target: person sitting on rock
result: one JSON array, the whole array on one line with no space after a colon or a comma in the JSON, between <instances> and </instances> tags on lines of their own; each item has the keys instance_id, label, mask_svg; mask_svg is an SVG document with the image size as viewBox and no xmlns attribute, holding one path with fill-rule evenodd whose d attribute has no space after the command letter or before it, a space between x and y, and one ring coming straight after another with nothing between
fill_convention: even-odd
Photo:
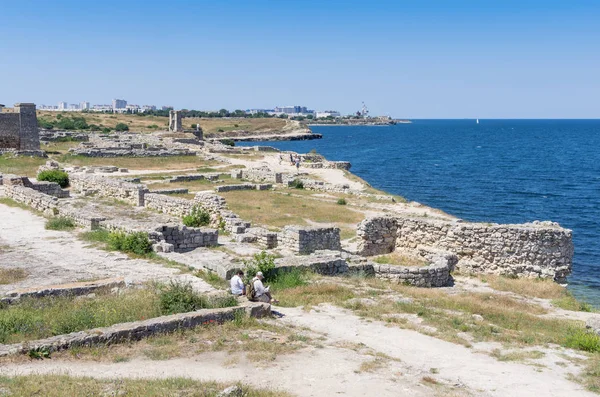
<instances>
[{"instance_id":1,"label":"person sitting on rock","mask_svg":"<svg viewBox=\"0 0 600 397\"><path fill-rule=\"evenodd\" d=\"M252 283L254 288L254 292L255 300L260 302L269 303L276 303L280 302L272 297L268 287L264 287L262 281L264 278L263 273L259 271L255 274L257 275L252 279Z\"/></svg>"},{"instance_id":2,"label":"person sitting on rock","mask_svg":"<svg viewBox=\"0 0 600 397\"><path fill-rule=\"evenodd\" d=\"M246 294L246 291L244 283L242 279L244 272L241 270L239 270L236 275L233 276L230 281L231 293L236 296L242 296Z\"/></svg>"}]
</instances>

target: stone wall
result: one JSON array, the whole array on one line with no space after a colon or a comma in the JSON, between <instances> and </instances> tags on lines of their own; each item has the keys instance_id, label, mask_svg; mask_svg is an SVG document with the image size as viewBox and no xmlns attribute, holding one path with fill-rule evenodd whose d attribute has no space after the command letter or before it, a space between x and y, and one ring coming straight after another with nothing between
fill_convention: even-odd
<instances>
[{"instance_id":1,"label":"stone wall","mask_svg":"<svg viewBox=\"0 0 600 397\"><path fill-rule=\"evenodd\" d=\"M517 225L505 225L436 220L393 217L376 217L367 219L360 223L357 232L360 239L357 252L366 256L388 253L396 250L411 251L422 245L452 252L458 256L457 269L465 272L501 274L515 276L552 278L562 282L571 270L573 253L572 232L550 222L539 222Z\"/></svg>"},{"instance_id":2,"label":"stone wall","mask_svg":"<svg viewBox=\"0 0 600 397\"><path fill-rule=\"evenodd\" d=\"M285 226L280 236L279 245L292 251L304 255L309 254L318 250L332 250L337 251L341 250L340 237L340 228L308 227L291 225L293 226Z\"/></svg>"},{"instance_id":3,"label":"stone wall","mask_svg":"<svg viewBox=\"0 0 600 397\"><path fill-rule=\"evenodd\" d=\"M232 184L230 185L223 185L215 187L215 192L224 192L244 190L267 190L272 188L272 184Z\"/></svg>"},{"instance_id":4,"label":"stone wall","mask_svg":"<svg viewBox=\"0 0 600 397\"><path fill-rule=\"evenodd\" d=\"M108 197L126 201L135 206L144 206L144 191L147 189L145 185L132 183L113 178L98 176L70 174L70 183L72 188L85 194L97 194L104 197Z\"/></svg>"},{"instance_id":5,"label":"stone wall","mask_svg":"<svg viewBox=\"0 0 600 397\"><path fill-rule=\"evenodd\" d=\"M16 186L5 186L4 191L5 196L10 198L18 202L26 205L36 210L49 215L53 215L58 212L58 198L44 194L28 187L15 185Z\"/></svg>"},{"instance_id":6,"label":"stone wall","mask_svg":"<svg viewBox=\"0 0 600 397\"><path fill-rule=\"evenodd\" d=\"M187 329L207 324L221 324L227 321L232 321L241 314L259 318L270 314L270 304L248 302L242 306L220 309L204 309L192 312L163 316L141 321L117 324L108 327L98 328L61 335L39 340L26 342L21 344L0 345L0 357L18 354L25 354L32 350L40 350L52 352L76 347L113 344L144 339L154 335L171 333L183 329Z\"/></svg>"},{"instance_id":7,"label":"stone wall","mask_svg":"<svg viewBox=\"0 0 600 397\"><path fill-rule=\"evenodd\" d=\"M283 174L272 171L270 168L265 166L265 167L248 168L248 169L233 170L231 173L232 178L244 179L256 182L265 183L283 183Z\"/></svg>"},{"instance_id":8,"label":"stone wall","mask_svg":"<svg viewBox=\"0 0 600 397\"><path fill-rule=\"evenodd\" d=\"M35 104L29 103L16 103L12 112L0 112L0 149L12 149L20 151L40 151L39 135Z\"/></svg>"},{"instance_id":9,"label":"stone wall","mask_svg":"<svg viewBox=\"0 0 600 397\"><path fill-rule=\"evenodd\" d=\"M190 213L194 205L193 201L181 198L168 196L156 193L145 193L144 198L144 205L148 208L179 217L182 217Z\"/></svg>"}]
</instances>

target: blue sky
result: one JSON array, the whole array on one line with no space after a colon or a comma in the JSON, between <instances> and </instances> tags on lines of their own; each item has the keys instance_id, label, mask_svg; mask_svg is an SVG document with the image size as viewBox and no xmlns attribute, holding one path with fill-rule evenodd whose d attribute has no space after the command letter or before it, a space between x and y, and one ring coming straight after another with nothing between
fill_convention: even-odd
<instances>
[{"instance_id":1,"label":"blue sky","mask_svg":"<svg viewBox=\"0 0 600 397\"><path fill-rule=\"evenodd\" d=\"M57 101L107 103L118 97L137 104L173 105L177 108L204 109L266 107L297 104L320 110L335 109L348 113L359 109L363 100L373 113L410 118L600 118L600 1L509 0L367 1L199 1L36 1L2 2L0 10L0 103L31 102L56 105Z\"/></svg>"}]
</instances>

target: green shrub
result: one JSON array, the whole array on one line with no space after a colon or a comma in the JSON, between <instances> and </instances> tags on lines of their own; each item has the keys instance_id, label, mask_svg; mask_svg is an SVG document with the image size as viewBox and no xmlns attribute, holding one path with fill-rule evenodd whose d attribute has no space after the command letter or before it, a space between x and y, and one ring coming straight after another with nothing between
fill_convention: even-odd
<instances>
[{"instance_id":1,"label":"green shrub","mask_svg":"<svg viewBox=\"0 0 600 397\"><path fill-rule=\"evenodd\" d=\"M201 207L199 206L194 206L191 211L190 214L183 217L182 220L184 224L189 227L197 227L206 226L210 224L210 214Z\"/></svg>"},{"instance_id":2,"label":"green shrub","mask_svg":"<svg viewBox=\"0 0 600 397\"><path fill-rule=\"evenodd\" d=\"M148 128L153 129L158 129L159 127L158 125L154 124L149 126L148 127Z\"/></svg>"},{"instance_id":3,"label":"green shrub","mask_svg":"<svg viewBox=\"0 0 600 397\"><path fill-rule=\"evenodd\" d=\"M218 141L225 145L230 146L235 146L235 141L231 139L222 139Z\"/></svg>"},{"instance_id":4,"label":"green shrub","mask_svg":"<svg viewBox=\"0 0 600 397\"><path fill-rule=\"evenodd\" d=\"M248 283L255 275L258 271L262 272L264 277L265 281L269 281L273 279L275 274L274 269L275 269L274 256L269 254L265 251L261 251L260 253L254 254L252 261L244 261L245 267L245 273L246 283Z\"/></svg>"},{"instance_id":5,"label":"green shrub","mask_svg":"<svg viewBox=\"0 0 600 397\"><path fill-rule=\"evenodd\" d=\"M127 124L123 123L117 123L115 127L115 131L121 132L128 131L129 131L129 128Z\"/></svg>"},{"instance_id":6,"label":"green shrub","mask_svg":"<svg viewBox=\"0 0 600 397\"><path fill-rule=\"evenodd\" d=\"M152 251L152 243L149 239L147 233L143 232L126 233L122 232L111 232L108 237L108 248L112 250L116 250L129 253L133 253L139 255L146 255Z\"/></svg>"},{"instance_id":7,"label":"green shrub","mask_svg":"<svg viewBox=\"0 0 600 397\"><path fill-rule=\"evenodd\" d=\"M307 273L302 271L299 269L295 269L285 272L281 272L276 275L271 282L272 288L279 291L285 289L293 288L301 286L307 285Z\"/></svg>"},{"instance_id":8,"label":"green shrub","mask_svg":"<svg viewBox=\"0 0 600 397\"><path fill-rule=\"evenodd\" d=\"M72 219L64 217L54 217L46 221L45 228L49 230L70 230L75 228L75 224Z\"/></svg>"},{"instance_id":9,"label":"green shrub","mask_svg":"<svg viewBox=\"0 0 600 397\"><path fill-rule=\"evenodd\" d=\"M90 124L89 126L89 130L92 131L100 131L100 126L94 124Z\"/></svg>"},{"instance_id":10,"label":"green shrub","mask_svg":"<svg viewBox=\"0 0 600 397\"><path fill-rule=\"evenodd\" d=\"M218 129L218 132L224 132L224 130L222 129Z\"/></svg>"},{"instance_id":11,"label":"green shrub","mask_svg":"<svg viewBox=\"0 0 600 397\"><path fill-rule=\"evenodd\" d=\"M591 352L600 352L600 336L593 332L589 332L582 328L577 328L571 330L567 336L565 346L571 348Z\"/></svg>"},{"instance_id":12,"label":"green shrub","mask_svg":"<svg viewBox=\"0 0 600 397\"><path fill-rule=\"evenodd\" d=\"M69 177L67 173L63 171L55 170L46 170L39 173L37 177L37 181L42 181L55 182L59 184L61 188L65 188L69 186Z\"/></svg>"},{"instance_id":13,"label":"green shrub","mask_svg":"<svg viewBox=\"0 0 600 397\"><path fill-rule=\"evenodd\" d=\"M111 129L106 127L103 127L102 130L103 133L110 133L111 131Z\"/></svg>"},{"instance_id":14,"label":"green shrub","mask_svg":"<svg viewBox=\"0 0 600 397\"><path fill-rule=\"evenodd\" d=\"M205 296L200 295L194 291L190 283L185 283L170 281L167 285L160 287L160 310L163 315L188 312L201 309L214 308L231 307L237 305L237 300L231 295L221 296L210 299Z\"/></svg>"},{"instance_id":15,"label":"green shrub","mask_svg":"<svg viewBox=\"0 0 600 397\"><path fill-rule=\"evenodd\" d=\"M347 203L345 199L343 198L341 198L337 200L337 204L340 205L346 205Z\"/></svg>"},{"instance_id":16,"label":"green shrub","mask_svg":"<svg viewBox=\"0 0 600 397\"><path fill-rule=\"evenodd\" d=\"M299 189L304 189L304 185L302 181L299 179L295 179L288 185L292 188Z\"/></svg>"}]
</instances>

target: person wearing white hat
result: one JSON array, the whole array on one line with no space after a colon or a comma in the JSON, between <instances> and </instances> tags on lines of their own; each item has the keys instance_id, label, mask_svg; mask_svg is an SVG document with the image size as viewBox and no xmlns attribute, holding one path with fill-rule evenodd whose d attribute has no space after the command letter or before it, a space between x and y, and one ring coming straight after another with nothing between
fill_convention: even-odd
<instances>
[{"instance_id":1,"label":"person wearing white hat","mask_svg":"<svg viewBox=\"0 0 600 397\"><path fill-rule=\"evenodd\" d=\"M268 287L264 287L262 281L264 278L263 272L258 271L252 281L255 293L255 299L260 302L271 303L278 303L278 301L272 298L271 294Z\"/></svg>"}]
</instances>

